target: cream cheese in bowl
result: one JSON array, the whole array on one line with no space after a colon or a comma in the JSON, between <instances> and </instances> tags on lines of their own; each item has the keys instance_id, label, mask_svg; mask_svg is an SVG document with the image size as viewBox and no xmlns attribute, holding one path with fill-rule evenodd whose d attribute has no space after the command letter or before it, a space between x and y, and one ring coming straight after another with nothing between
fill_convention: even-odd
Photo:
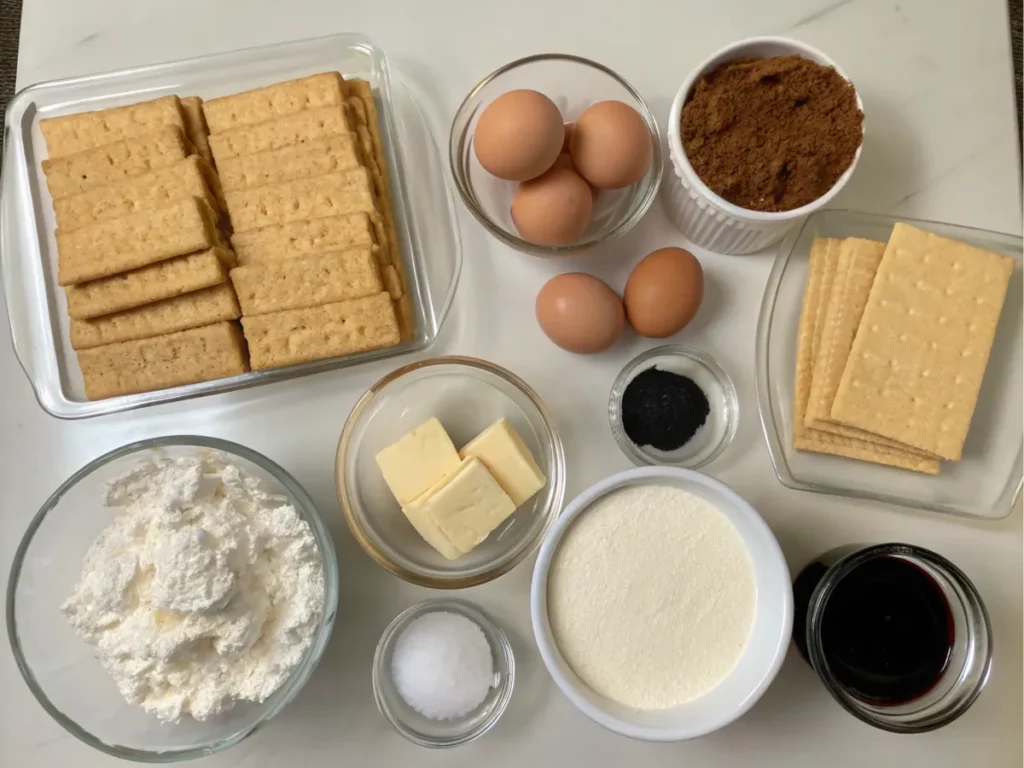
<instances>
[{"instance_id":1,"label":"cream cheese in bowl","mask_svg":"<svg viewBox=\"0 0 1024 768\"><path fill-rule=\"evenodd\" d=\"M533 577L531 603L534 632L545 665L564 694L589 717L613 731L639 739L669 741L692 738L714 731L741 716L758 700L782 664L792 624L792 598L788 568L773 535L758 514L727 486L696 472L675 468L643 468L620 473L592 486L569 505L541 547Z\"/></svg>"}]
</instances>

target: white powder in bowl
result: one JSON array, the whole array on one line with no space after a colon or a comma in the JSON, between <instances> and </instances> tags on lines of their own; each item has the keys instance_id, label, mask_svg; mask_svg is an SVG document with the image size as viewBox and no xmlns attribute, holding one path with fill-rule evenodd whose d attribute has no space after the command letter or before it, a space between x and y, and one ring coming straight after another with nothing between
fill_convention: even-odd
<instances>
[{"instance_id":1,"label":"white powder in bowl","mask_svg":"<svg viewBox=\"0 0 1024 768\"><path fill-rule=\"evenodd\" d=\"M709 502L677 487L660 485L635 485L611 492L580 514L567 531L551 562L548 590L548 613L557 646L578 677L595 692L636 710L656 710L681 705L707 693L731 673L748 641L754 620L756 594L753 567L745 545L729 519Z\"/></svg>"}]
</instances>

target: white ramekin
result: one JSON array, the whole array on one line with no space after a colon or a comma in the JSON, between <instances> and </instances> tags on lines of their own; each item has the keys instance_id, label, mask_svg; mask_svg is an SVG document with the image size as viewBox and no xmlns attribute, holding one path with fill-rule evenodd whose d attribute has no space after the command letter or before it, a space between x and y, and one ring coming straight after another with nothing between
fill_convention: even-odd
<instances>
[{"instance_id":1,"label":"white ramekin","mask_svg":"<svg viewBox=\"0 0 1024 768\"><path fill-rule=\"evenodd\" d=\"M774 535L759 514L742 498L723 483L695 471L672 467L648 467L623 471L598 482L573 499L545 538L535 564L531 586L531 616L535 638L544 664L562 693L583 713L602 726L627 737L649 741L682 741L708 734L739 718L757 702L779 671L789 646L793 620L793 599L788 566ZM576 675L559 650L548 616L548 579L552 561L564 535L577 516L585 512L598 498L627 485L646 484L675 485L707 500L728 517L745 544L753 565L756 590L755 617L748 642L732 672L713 689L686 705L654 711L635 711L595 693Z\"/></svg>"},{"instance_id":2,"label":"white ramekin","mask_svg":"<svg viewBox=\"0 0 1024 768\"><path fill-rule=\"evenodd\" d=\"M672 172L665 174L662 190L666 213L680 231L695 245L716 253L738 255L756 252L780 241L790 229L811 213L826 206L845 185L853 173L861 154L862 143L849 167L828 192L809 204L789 211L774 213L748 210L730 203L713 192L697 175L684 153L680 132L682 108L694 85L701 76L728 61L745 57L769 57L795 54L833 68L846 79L850 80L838 65L818 50L802 42L782 37L756 37L739 41L723 48L707 59L693 71L683 83L673 102L666 131ZM863 113L863 103L857 93L857 103Z\"/></svg>"}]
</instances>

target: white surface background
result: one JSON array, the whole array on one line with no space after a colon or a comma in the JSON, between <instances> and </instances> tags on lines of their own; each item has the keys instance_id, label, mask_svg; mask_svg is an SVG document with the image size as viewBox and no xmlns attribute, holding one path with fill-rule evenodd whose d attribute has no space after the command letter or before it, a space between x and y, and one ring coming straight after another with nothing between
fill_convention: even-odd
<instances>
[{"instance_id":1,"label":"white surface background","mask_svg":"<svg viewBox=\"0 0 1024 768\"><path fill-rule=\"evenodd\" d=\"M972 577L991 610L997 654L992 680L982 698L960 721L934 734L906 738L876 731L852 719L834 703L794 651L773 687L745 718L718 734L681 745L648 745L613 736L578 714L551 684L533 646L528 613L529 564L489 585L463 593L492 613L510 631L520 676L510 709L493 732L472 745L442 755L405 743L376 712L371 695L370 662L378 636L396 612L431 593L388 577L357 549L340 520L331 467L340 426L358 395L396 362L80 423L59 423L38 408L2 329L0 341L0 569L4 583L17 542L34 512L57 485L90 458L131 440L166 433L197 432L242 442L280 462L307 486L334 530L341 567L341 605L332 643L313 681L281 716L249 741L201 763L209 768L291 766L494 765L683 765L1012 766L1022 765L1022 539L1020 511L999 524L976 524L783 489L772 472L757 416L753 371L756 314L771 257L728 258L698 252L707 273L706 305L677 340L712 352L738 383L742 416L737 441L708 471L729 483L761 511L779 538L794 572L820 551L851 541L905 540L932 548L955 561ZM443 128L474 81L508 60L549 49L591 56L621 73L642 92L663 124L678 83L704 56L731 40L756 34L792 34L827 52L850 74L864 98L868 131L862 162L838 205L1021 232L1021 207L1005 0L716 0L491 3L295 0L259 4L242 0L183 0L160 4L106 0L25 0L18 85L332 32L363 31L386 49L396 75L410 83ZM612 441L604 413L609 386L624 362L655 343L630 336L605 355L575 358L552 347L536 327L532 310L535 293L550 275L569 269L593 270L620 288L632 263L654 247L685 243L656 208L631 236L606 251L569 264L531 259L497 246L463 212L465 265L457 303L435 351L481 355L509 367L534 385L556 414L568 452L570 497L602 476L629 466ZM0 764L6 768L98 768L119 763L80 744L49 719L23 685L5 643L0 653Z\"/></svg>"}]
</instances>

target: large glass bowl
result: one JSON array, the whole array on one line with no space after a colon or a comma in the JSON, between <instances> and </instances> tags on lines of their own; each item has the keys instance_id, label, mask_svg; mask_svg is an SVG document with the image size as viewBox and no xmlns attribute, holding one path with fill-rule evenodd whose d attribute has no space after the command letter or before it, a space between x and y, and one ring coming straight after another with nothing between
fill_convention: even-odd
<instances>
[{"instance_id":1,"label":"large glass bowl","mask_svg":"<svg viewBox=\"0 0 1024 768\"><path fill-rule=\"evenodd\" d=\"M468 209L489 232L509 247L539 256L561 256L579 253L599 244L623 236L641 220L655 199L663 174L663 148L657 121L637 90L614 71L594 61L568 54L539 54L514 61L491 73L472 89L460 106L453 121L449 143L449 158L455 183ZM480 164L473 149L473 136L481 113L499 96L514 89L532 89L547 95L559 108L566 123L575 121L586 108L599 101L616 100L629 105L641 115L649 131L653 152L651 165L646 174L635 184L622 190L601 190L596 199L592 221L578 242L565 246L545 246L534 244L520 237L512 220L510 209L517 184L491 176Z\"/></svg>"},{"instance_id":2,"label":"large glass bowl","mask_svg":"<svg viewBox=\"0 0 1024 768\"><path fill-rule=\"evenodd\" d=\"M338 590L337 562L331 537L307 493L282 467L256 452L228 441L196 436L171 436L140 441L117 449L90 462L64 482L44 504L31 523L16 552L8 585L6 609L7 629L16 663L28 686L42 706L64 728L90 746L120 758L153 763L176 762L209 755L237 744L277 715L304 686L324 651L335 620ZM166 724L124 700L112 679L94 656L94 648L77 636L60 611L60 604L71 594L80 574L84 555L96 536L111 522L112 510L101 503L104 483L127 472L146 453L157 450L168 456L186 456L212 450L228 454L236 464L262 480L266 490L286 496L310 527L323 560L325 598L319 628L304 658L275 693L261 704L241 702L219 717L201 723L186 717L179 724Z\"/></svg>"},{"instance_id":3,"label":"large glass bowl","mask_svg":"<svg viewBox=\"0 0 1024 768\"><path fill-rule=\"evenodd\" d=\"M560 513L565 489L565 465L562 445L550 413L537 394L520 378L493 363L470 357L448 356L412 363L384 377L357 402L343 428L336 459L335 476L338 495L347 524L361 547L381 566L405 581L437 589L458 589L488 582L514 568L538 548L542 538ZM465 444L497 420L506 417L531 452L546 477L546 485L520 507L471 552L451 562L426 543L408 521L387 486L374 458L377 453L432 416L439 419L457 447Z\"/></svg>"}]
</instances>

